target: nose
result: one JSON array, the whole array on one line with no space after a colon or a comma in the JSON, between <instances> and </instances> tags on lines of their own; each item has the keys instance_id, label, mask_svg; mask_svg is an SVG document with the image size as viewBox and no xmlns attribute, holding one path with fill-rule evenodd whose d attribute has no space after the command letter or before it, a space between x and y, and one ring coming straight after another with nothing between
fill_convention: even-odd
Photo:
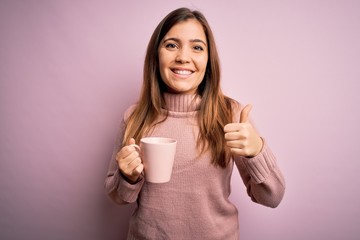
<instances>
[{"instance_id":1,"label":"nose","mask_svg":"<svg viewBox=\"0 0 360 240\"><path fill-rule=\"evenodd\" d=\"M190 55L190 53L185 49L183 48L179 50L175 60L176 62L184 64L185 63L189 63L191 58Z\"/></svg>"}]
</instances>

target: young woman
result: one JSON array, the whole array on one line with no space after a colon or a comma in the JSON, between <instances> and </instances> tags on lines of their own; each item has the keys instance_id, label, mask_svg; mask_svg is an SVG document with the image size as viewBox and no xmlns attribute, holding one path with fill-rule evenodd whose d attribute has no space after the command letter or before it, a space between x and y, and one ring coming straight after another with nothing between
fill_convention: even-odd
<instances>
[{"instance_id":1,"label":"young woman","mask_svg":"<svg viewBox=\"0 0 360 240\"><path fill-rule=\"evenodd\" d=\"M250 104L244 107L222 93L220 86L220 74L219 59L212 31L205 18L200 12L181 8L170 13L159 23L150 40L145 57L143 86L139 101L128 109L125 114L122 129L111 160L105 184L107 194L118 204L137 202L137 207L131 218L128 239L239 239L238 213L236 207L229 201L231 173L235 162L246 188L248 194L254 202L275 208L284 196L285 183L274 156L266 142L256 131L249 120ZM139 143L140 139L146 136L159 136L177 139L177 150L170 182L160 184L145 182L143 175L144 167L137 151L131 144Z\"/></svg>"}]
</instances>

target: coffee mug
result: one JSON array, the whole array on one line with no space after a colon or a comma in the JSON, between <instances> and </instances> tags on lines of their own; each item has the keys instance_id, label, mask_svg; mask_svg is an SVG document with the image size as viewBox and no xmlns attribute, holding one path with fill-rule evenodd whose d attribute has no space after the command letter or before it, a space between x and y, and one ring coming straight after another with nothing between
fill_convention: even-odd
<instances>
[{"instance_id":1,"label":"coffee mug","mask_svg":"<svg viewBox=\"0 0 360 240\"><path fill-rule=\"evenodd\" d=\"M170 181L171 177L174 160L175 156L177 140L171 138L157 137L145 137L140 140L140 146L132 144L139 152L144 165L144 170L145 180L152 183L164 183Z\"/></svg>"}]
</instances>

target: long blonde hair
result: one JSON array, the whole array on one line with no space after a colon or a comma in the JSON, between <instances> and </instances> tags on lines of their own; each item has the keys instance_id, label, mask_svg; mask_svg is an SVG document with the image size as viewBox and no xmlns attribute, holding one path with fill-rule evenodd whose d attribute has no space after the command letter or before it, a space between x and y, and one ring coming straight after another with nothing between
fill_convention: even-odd
<instances>
[{"instance_id":1,"label":"long blonde hair","mask_svg":"<svg viewBox=\"0 0 360 240\"><path fill-rule=\"evenodd\" d=\"M192 11L187 8L179 8L168 14L158 25L152 35L147 48L144 65L143 76L143 85L138 103L126 122L126 127L123 140L123 145L126 145L130 138L134 138L137 142L150 131L153 126L159 123L158 119L161 115L161 110L165 103L163 94L166 90L166 87L160 76L158 50L160 42L169 30L177 23L191 19L195 19L201 23L204 29L207 38L209 55L206 72L203 80L196 91L201 97L200 108L197 117L199 128L199 135L197 141L197 145L202 153L210 148L212 157L212 163L216 166L226 167L230 160L230 154L225 142L223 128L228 123L232 122L232 105L234 101L223 94L220 85L220 67L219 58L216 47L213 34L209 25L203 14L198 11ZM162 121L166 119L165 115Z\"/></svg>"}]
</instances>

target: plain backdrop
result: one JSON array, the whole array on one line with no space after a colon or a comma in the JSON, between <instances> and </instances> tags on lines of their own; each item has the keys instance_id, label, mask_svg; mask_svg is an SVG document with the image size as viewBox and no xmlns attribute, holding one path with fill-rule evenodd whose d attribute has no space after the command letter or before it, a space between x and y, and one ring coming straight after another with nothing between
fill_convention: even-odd
<instances>
[{"instance_id":1,"label":"plain backdrop","mask_svg":"<svg viewBox=\"0 0 360 240\"><path fill-rule=\"evenodd\" d=\"M105 196L103 185L119 123L127 106L137 100L142 81L143 60L150 36L158 23L165 15L176 8L184 6L203 11L214 32L221 59L223 91L243 104L253 103L252 119L275 153L286 179L287 187L284 199L278 208L272 209L251 202L237 172L233 173L231 201L239 208L240 234L242 240L275 239L279 240L328 239L359 239L360 199L359 187L360 121L359 98L360 80L360 2L355 0L245 1L173 1L163 0L151 1L9 0L0 0L0 239L8 240L17 239L66 239L111 240L125 239L129 218L134 206L117 206Z\"/></svg>"}]
</instances>

